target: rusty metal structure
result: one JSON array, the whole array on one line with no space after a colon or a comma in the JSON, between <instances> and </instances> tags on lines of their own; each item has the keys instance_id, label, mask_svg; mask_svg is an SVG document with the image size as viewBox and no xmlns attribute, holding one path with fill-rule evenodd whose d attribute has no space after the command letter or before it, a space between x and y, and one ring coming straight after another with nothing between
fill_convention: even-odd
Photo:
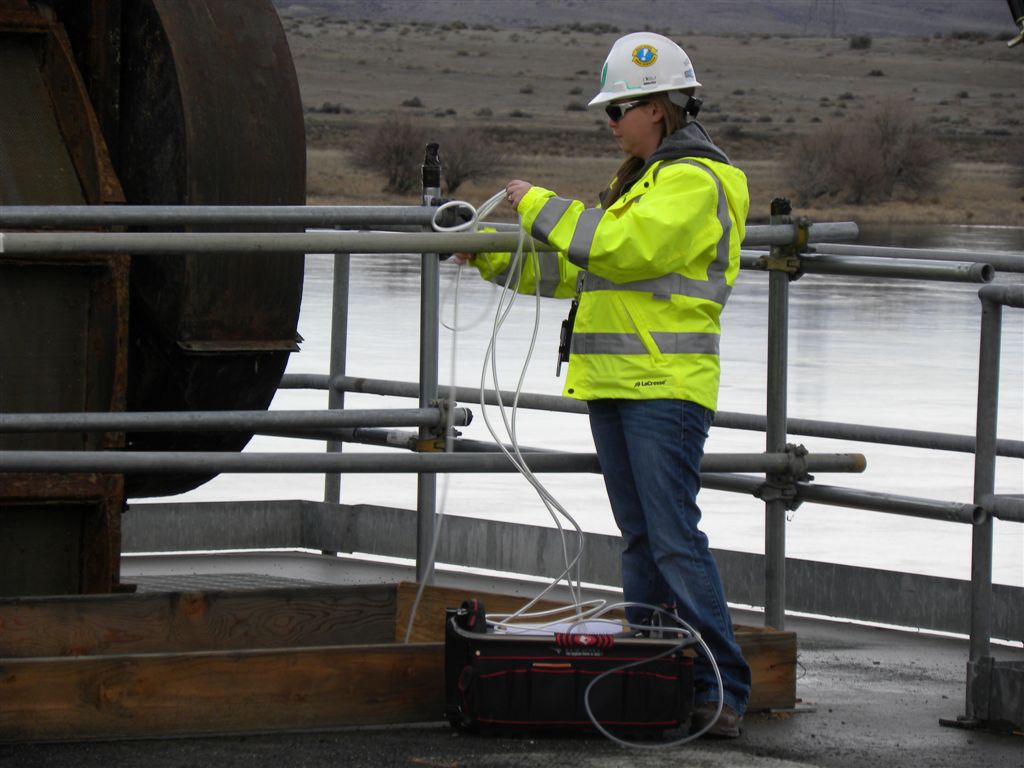
<instances>
[{"instance_id":1,"label":"rusty metal structure","mask_svg":"<svg viewBox=\"0 0 1024 768\"><path fill-rule=\"evenodd\" d=\"M88 0L0 1L0 205L300 204L305 202L305 138L298 84L284 32L270 0ZM178 256L68 253L44 263L0 253L0 410L7 412L89 412L266 409L275 393L290 352L296 350L303 270L302 254L251 253ZM106 592L119 590L120 518L126 498L178 493L203 483L210 475L187 473L174 475L64 474L5 473L0 466L0 594ZM0 449L240 450L252 436L250 431L192 434L120 432L2 435Z\"/></svg>"}]
</instances>

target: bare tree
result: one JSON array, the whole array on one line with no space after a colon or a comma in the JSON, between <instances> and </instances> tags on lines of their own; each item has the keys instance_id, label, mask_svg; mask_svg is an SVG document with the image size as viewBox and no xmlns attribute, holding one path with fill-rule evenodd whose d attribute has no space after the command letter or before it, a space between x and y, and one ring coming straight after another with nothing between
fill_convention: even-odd
<instances>
[{"instance_id":1,"label":"bare tree","mask_svg":"<svg viewBox=\"0 0 1024 768\"><path fill-rule=\"evenodd\" d=\"M794 151L787 158L785 172L788 182L795 193L796 202L800 205L806 205L812 201L834 193L839 184L838 155L844 139L844 133L836 126L827 125L816 132L798 137Z\"/></svg>"},{"instance_id":2,"label":"bare tree","mask_svg":"<svg viewBox=\"0 0 1024 768\"><path fill-rule=\"evenodd\" d=\"M796 149L790 156L785 170L796 199L804 204L820 198L831 198L857 204L925 194L935 189L942 171L944 156L934 136L913 114L905 104L885 102L850 123L825 125L821 130L798 139Z\"/></svg>"},{"instance_id":3,"label":"bare tree","mask_svg":"<svg viewBox=\"0 0 1024 768\"><path fill-rule=\"evenodd\" d=\"M453 193L465 181L500 171L500 163L492 145L480 130L453 128L433 133L407 116L395 115L369 132L353 151L353 160L360 167L383 174L386 179L385 191L397 194L406 194L416 191L420 186L424 147L428 140L439 140L444 184L448 193Z\"/></svg>"},{"instance_id":4,"label":"bare tree","mask_svg":"<svg viewBox=\"0 0 1024 768\"><path fill-rule=\"evenodd\" d=\"M865 138L869 147L874 147L881 162L882 170L879 193L883 199L891 199L899 190L919 195L935 188L942 161L942 152L933 136L905 105L892 101L882 102L874 113L868 115Z\"/></svg>"},{"instance_id":5,"label":"bare tree","mask_svg":"<svg viewBox=\"0 0 1024 768\"><path fill-rule=\"evenodd\" d=\"M384 124L369 132L353 150L353 159L358 166L383 174L386 179L385 191L397 194L406 194L417 190L421 183L421 169L426 138L426 131L405 116L393 116Z\"/></svg>"},{"instance_id":6,"label":"bare tree","mask_svg":"<svg viewBox=\"0 0 1024 768\"><path fill-rule=\"evenodd\" d=\"M452 195L464 181L498 172L501 165L493 146L480 130L455 128L448 131L442 136L441 151L442 172L447 192Z\"/></svg>"},{"instance_id":7,"label":"bare tree","mask_svg":"<svg viewBox=\"0 0 1024 768\"><path fill-rule=\"evenodd\" d=\"M1024 136L1019 136L1012 144L1011 155L1009 159L1011 166L1011 186L1018 188L1024 188Z\"/></svg>"}]
</instances>

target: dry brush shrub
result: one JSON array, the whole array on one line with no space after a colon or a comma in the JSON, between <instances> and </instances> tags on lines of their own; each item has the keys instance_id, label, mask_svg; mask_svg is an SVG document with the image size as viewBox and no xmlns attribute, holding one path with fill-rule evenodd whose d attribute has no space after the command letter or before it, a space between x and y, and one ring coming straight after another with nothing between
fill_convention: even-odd
<instances>
[{"instance_id":1,"label":"dry brush shrub","mask_svg":"<svg viewBox=\"0 0 1024 768\"><path fill-rule=\"evenodd\" d=\"M1012 170L1011 173L1011 185L1016 188L1024 188L1024 136L1019 136L1011 145L1011 154L1010 161Z\"/></svg>"},{"instance_id":2,"label":"dry brush shrub","mask_svg":"<svg viewBox=\"0 0 1024 768\"><path fill-rule=\"evenodd\" d=\"M386 177L385 192L399 194L408 194L420 188L422 180L421 170L427 138L426 130L405 116L393 116L383 124L369 131L353 150L353 160L357 166L376 173L381 173Z\"/></svg>"},{"instance_id":3,"label":"dry brush shrub","mask_svg":"<svg viewBox=\"0 0 1024 768\"><path fill-rule=\"evenodd\" d=\"M465 181L499 171L499 163L493 148L480 130L453 128L431 131L406 116L393 116L384 123L369 131L353 153L353 161L360 167L386 176L385 192L407 195L420 189L422 181L421 172L426 144L430 141L439 142L443 180L448 193L452 193Z\"/></svg>"},{"instance_id":4,"label":"dry brush shrub","mask_svg":"<svg viewBox=\"0 0 1024 768\"><path fill-rule=\"evenodd\" d=\"M442 173L446 189L449 194L453 194L464 181L490 175L501 170L501 164L493 146L482 131L474 129L452 128L442 133L440 140L440 157L442 165Z\"/></svg>"},{"instance_id":5,"label":"dry brush shrub","mask_svg":"<svg viewBox=\"0 0 1024 768\"><path fill-rule=\"evenodd\" d=\"M937 187L945 159L938 142L924 124L917 120L908 108L895 102L885 102L869 112L862 114L852 123L824 125L822 129L800 138L786 165L787 179L801 205L822 198L840 199L855 204L885 201L900 197L914 197L929 193Z\"/></svg>"},{"instance_id":6,"label":"dry brush shrub","mask_svg":"<svg viewBox=\"0 0 1024 768\"><path fill-rule=\"evenodd\" d=\"M786 174L788 182L795 192L798 204L806 205L811 201L834 194L837 186L842 178L842 173L838 165L838 157L846 134L838 126L827 124L817 131L799 138L795 150L786 161Z\"/></svg>"}]
</instances>

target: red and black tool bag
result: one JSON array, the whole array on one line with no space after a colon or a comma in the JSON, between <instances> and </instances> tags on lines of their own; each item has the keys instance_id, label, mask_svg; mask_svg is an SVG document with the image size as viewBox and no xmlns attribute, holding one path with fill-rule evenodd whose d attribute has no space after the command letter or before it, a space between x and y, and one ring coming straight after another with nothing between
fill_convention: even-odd
<instances>
[{"instance_id":1,"label":"red and black tool bag","mask_svg":"<svg viewBox=\"0 0 1024 768\"><path fill-rule=\"evenodd\" d=\"M677 641L619 637L610 635L522 635L464 630L456 620L455 611L448 611L446 631L446 715L453 726L461 729L495 731L547 729L594 730L584 702L588 685L598 678L587 697L592 715L608 731L665 731L688 724L693 704L692 658L685 654Z\"/></svg>"}]
</instances>

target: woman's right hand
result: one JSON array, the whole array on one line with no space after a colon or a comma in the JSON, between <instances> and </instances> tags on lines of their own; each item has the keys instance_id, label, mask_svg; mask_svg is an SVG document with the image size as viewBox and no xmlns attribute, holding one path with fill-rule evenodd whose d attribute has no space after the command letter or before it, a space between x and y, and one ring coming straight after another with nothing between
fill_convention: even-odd
<instances>
[{"instance_id":1,"label":"woman's right hand","mask_svg":"<svg viewBox=\"0 0 1024 768\"><path fill-rule=\"evenodd\" d=\"M513 209L517 211L520 202L525 194L534 185L529 182L517 179L513 179L507 183L505 188L506 194L506 199Z\"/></svg>"},{"instance_id":2,"label":"woman's right hand","mask_svg":"<svg viewBox=\"0 0 1024 768\"><path fill-rule=\"evenodd\" d=\"M456 253L452 255L454 260L460 266L468 263L472 263L478 254L472 253Z\"/></svg>"}]
</instances>

